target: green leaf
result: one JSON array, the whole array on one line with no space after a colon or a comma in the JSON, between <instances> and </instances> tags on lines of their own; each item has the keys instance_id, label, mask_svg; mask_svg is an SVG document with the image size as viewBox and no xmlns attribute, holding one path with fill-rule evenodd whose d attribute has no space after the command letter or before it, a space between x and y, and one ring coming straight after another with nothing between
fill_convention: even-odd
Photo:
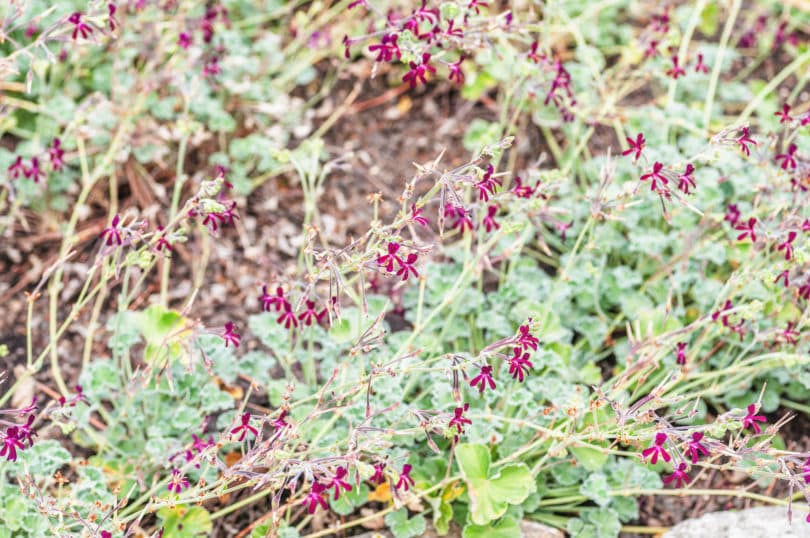
<instances>
[{"instance_id":1,"label":"green leaf","mask_svg":"<svg viewBox=\"0 0 810 538\"><path fill-rule=\"evenodd\" d=\"M72 458L70 453L56 440L46 440L35 443L33 447L27 449L19 454L19 464L25 463L28 472L36 477L45 477L53 475L59 468L70 462Z\"/></svg>"},{"instance_id":2,"label":"green leaf","mask_svg":"<svg viewBox=\"0 0 810 538\"><path fill-rule=\"evenodd\" d=\"M426 521L422 515L417 515L412 518L408 518L408 510L404 508L393 512L391 512L385 516L385 522L396 538L410 538L424 534L426 527Z\"/></svg>"},{"instance_id":3,"label":"green leaf","mask_svg":"<svg viewBox=\"0 0 810 538\"><path fill-rule=\"evenodd\" d=\"M591 474L579 488L580 493L597 503L601 507L607 506L611 501L607 478L604 473L599 472Z\"/></svg>"},{"instance_id":4,"label":"green leaf","mask_svg":"<svg viewBox=\"0 0 810 538\"><path fill-rule=\"evenodd\" d=\"M337 501L330 497L330 504L334 512L343 516L349 515L355 511L357 507L362 506L367 501L369 493L369 487L365 484L361 484L360 487L354 486L352 491L342 493Z\"/></svg>"},{"instance_id":5,"label":"green leaf","mask_svg":"<svg viewBox=\"0 0 810 538\"><path fill-rule=\"evenodd\" d=\"M600 508L602 509L589 511L584 513L582 517L595 526L597 538L617 538L621 530L621 524L618 515L614 510L607 508Z\"/></svg>"},{"instance_id":6,"label":"green leaf","mask_svg":"<svg viewBox=\"0 0 810 538\"><path fill-rule=\"evenodd\" d=\"M505 466L496 474L490 475L491 455L486 445L462 443L456 447L455 452L459 467L468 487L468 492L471 502L470 518L475 525L485 525L491 521L504 515L509 505L521 504L532 493L536 491L536 485L528 467L522 463Z\"/></svg>"},{"instance_id":7,"label":"green leaf","mask_svg":"<svg viewBox=\"0 0 810 538\"><path fill-rule=\"evenodd\" d=\"M204 509L200 507L195 507L187 508L183 506L177 506L175 507L168 507L160 509L157 514L162 523L164 531L163 538L191 538L206 535L212 530L212 524L209 513Z\"/></svg>"},{"instance_id":8,"label":"green leaf","mask_svg":"<svg viewBox=\"0 0 810 538\"><path fill-rule=\"evenodd\" d=\"M587 470L592 472L600 469L607 463L609 456L607 452L588 447L573 447L569 449L576 458L578 463L584 467Z\"/></svg>"},{"instance_id":9,"label":"green leaf","mask_svg":"<svg viewBox=\"0 0 810 538\"><path fill-rule=\"evenodd\" d=\"M512 517L504 517L496 523L483 526L471 524L466 525L463 530L462 538L519 538L522 536L518 520Z\"/></svg>"}]
</instances>

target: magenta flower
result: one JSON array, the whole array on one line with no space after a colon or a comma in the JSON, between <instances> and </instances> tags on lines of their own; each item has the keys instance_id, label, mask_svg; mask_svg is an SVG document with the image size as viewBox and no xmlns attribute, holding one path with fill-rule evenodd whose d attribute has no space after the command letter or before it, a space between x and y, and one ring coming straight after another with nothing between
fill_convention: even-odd
<instances>
[{"instance_id":1,"label":"magenta flower","mask_svg":"<svg viewBox=\"0 0 810 538\"><path fill-rule=\"evenodd\" d=\"M810 484L810 459L809 459L802 465L802 470L805 482Z\"/></svg>"},{"instance_id":2,"label":"magenta flower","mask_svg":"<svg viewBox=\"0 0 810 538\"><path fill-rule=\"evenodd\" d=\"M796 345L798 342L798 337L800 336L800 332L795 330L796 322L788 322L786 328L782 331L781 335L785 342L792 345Z\"/></svg>"},{"instance_id":3,"label":"magenta flower","mask_svg":"<svg viewBox=\"0 0 810 538\"><path fill-rule=\"evenodd\" d=\"M739 220L741 214L736 204L731 204L727 206L727 211L723 220L729 222L732 227L736 226L736 225Z\"/></svg>"},{"instance_id":4,"label":"magenta flower","mask_svg":"<svg viewBox=\"0 0 810 538\"><path fill-rule=\"evenodd\" d=\"M749 127L743 127L741 136L735 140L739 145L741 150L746 156L750 156L750 149L746 144L758 145L750 136Z\"/></svg>"},{"instance_id":5,"label":"magenta flower","mask_svg":"<svg viewBox=\"0 0 810 538\"><path fill-rule=\"evenodd\" d=\"M645 459L650 458L650 464L656 464L660 455L665 462L670 462L671 457L664 448L664 445L668 438L667 434L659 431L656 435L654 444L643 451L641 456Z\"/></svg>"},{"instance_id":6,"label":"magenta flower","mask_svg":"<svg viewBox=\"0 0 810 538\"><path fill-rule=\"evenodd\" d=\"M276 319L278 324L283 324L286 329L294 328L298 326L298 321L295 315L289 302L285 302L283 306L284 309L280 316Z\"/></svg>"},{"instance_id":7,"label":"magenta flower","mask_svg":"<svg viewBox=\"0 0 810 538\"><path fill-rule=\"evenodd\" d=\"M112 538L112 533L108 531L104 530L102 530L100 534L100 538ZM161 533L162 535L162 530Z\"/></svg>"},{"instance_id":8,"label":"magenta flower","mask_svg":"<svg viewBox=\"0 0 810 538\"><path fill-rule=\"evenodd\" d=\"M236 332L236 328L234 322L226 322L223 337L226 349L231 343L236 348L238 348L240 343L241 338L240 334Z\"/></svg>"},{"instance_id":9,"label":"magenta flower","mask_svg":"<svg viewBox=\"0 0 810 538\"><path fill-rule=\"evenodd\" d=\"M467 58L463 55L461 55L458 61L454 63L447 64L450 71L448 78L451 81L453 81L460 85L463 85L465 78L465 76L461 68L462 62Z\"/></svg>"},{"instance_id":10,"label":"magenta flower","mask_svg":"<svg viewBox=\"0 0 810 538\"><path fill-rule=\"evenodd\" d=\"M754 415L757 409L755 404L750 404L747 408L747 414L742 418L743 429L750 428L757 434L761 434L761 429L757 422L766 422L766 417L761 415Z\"/></svg>"},{"instance_id":11,"label":"magenta flower","mask_svg":"<svg viewBox=\"0 0 810 538\"><path fill-rule=\"evenodd\" d=\"M795 169L797 165L795 155L797 148L796 144L790 144L786 153L776 155L775 158L776 161L782 161L780 167L784 170L791 169Z\"/></svg>"},{"instance_id":12,"label":"magenta flower","mask_svg":"<svg viewBox=\"0 0 810 538\"><path fill-rule=\"evenodd\" d=\"M213 56L204 63L202 73L203 77L209 77L214 78L221 73L221 69L219 64L219 60L218 56Z\"/></svg>"},{"instance_id":13,"label":"magenta flower","mask_svg":"<svg viewBox=\"0 0 810 538\"><path fill-rule=\"evenodd\" d=\"M63 408L66 405L70 407L75 407L79 402L83 403L88 406L90 406L90 402L83 393L83 389L81 385L76 385L75 388L76 394L69 400L66 399L65 396L60 396L58 400L60 404Z\"/></svg>"},{"instance_id":14,"label":"magenta flower","mask_svg":"<svg viewBox=\"0 0 810 538\"><path fill-rule=\"evenodd\" d=\"M177 45L186 50L191 46L192 42L192 38L190 34L186 32L181 32L178 37Z\"/></svg>"},{"instance_id":15,"label":"magenta flower","mask_svg":"<svg viewBox=\"0 0 810 538\"><path fill-rule=\"evenodd\" d=\"M685 482L687 485L690 481L690 478L687 473L686 463L682 462L678 464L677 468L673 469L673 473L669 476L664 478L664 484L671 484L674 480L676 488L681 488Z\"/></svg>"},{"instance_id":16,"label":"magenta flower","mask_svg":"<svg viewBox=\"0 0 810 538\"><path fill-rule=\"evenodd\" d=\"M475 11L476 15L480 14L479 7L488 7L489 4L480 0L471 0L467 6L467 10Z\"/></svg>"},{"instance_id":17,"label":"magenta flower","mask_svg":"<svg viewBox=\"0 0 810 538\"><path fill-rule=\"evenodd\" d=\"M410 486L413 486L415 483L413 479L410 475L412 468L411 464L404 464L398 480L394 487L397 491L401 488L408 492Z\"/></svg>"},{"instance_id":18,"label":"magenta flower","mask_svg":"<svg viewBox=\"0 0 810 538\"><path fill-rule=\"evenodd\" d=\"M198 454L202 454L203 450L215 446L213 439L210 435L207 442L203 440L195 434L192 434L193 441L191 447L185 451L185 458L188 463L194 459L194 454L195 449ZM195 467L200 467L199 462Z\"/></svg>"},{"instance_id":19,"label":"magenta flower","mask_svg":"<svg viewBox=\"0 0 810 538\"><path fill-rule=\"evenodd\" d=\"M81 34L82 38L86 39L93 31L91 27L82 21L82 16L83 16L81 12L73 12L68 18L68 22L74 25L72 33L72 39L76 40L78 35Z\"/></svg>"},{"instance_id":20,"label":"magenta flower","mask_svg":"<svg viewBox=\"0 0 810 538\"><path fill-rule=\"evenodd\" d=\"M716 311L712 314L712 320L715 321L720 317L721 321L724 326L728 326L729 322L729 315L727 314L724 315L723 313L733 308L731 300L726 300L725 304L720 310Z\"/></svg>"},{"instance_id":21,"label":"magenta flower","mask_svg":"<svg viewBox=\"0 0 810 538\"><path fill-rule=\"evenodd\" d=\"M315 307L315 301L305 300L306 309L298 317L299 321L301 321L307 326L311 326L313 322L321 323L327 314L326 308L322 309L320 313L316 312Z\"/></svg>"},{"instance_id":22,"label":"magenta flower","mask_svg":"<svg viewBox=\"0 0 810 538\"><path fill-rule=\"evenodd\" d=\"M405 260L400 260L400 267L396 274L398 276L400 276L402 281L407 281L410 276L417 277L419 276L417 271L414 265L418 258L418 254L414 252L410 252Z\"/></svg>"},{"instance_id":23,"label":"magenta flower","mask_svg":"<svg viewBox=\"0 0 810 538\"><path fill-rule=\"evenodd\" d=\"M536 351L538 349L539 339L532 335L530 328L531 318L527 323L520 325L517 338L517 343L525 350L531 349Z\"/></svg>"},{"instance_id":24,"label":"magenta flower","mask_svg":"<svg viewBox=\"0 0 810 538\"><path fill-rule=\"evenodd\" d=\"M699 53L697 55L697 63L695 67L695 72L709 73L709 67L703 62L704 58L703 54Z\"/></svg>"},{"instance_id":25,"label":"magenta flower","mask_svg":"<svg viewBox=\"0 0 810 538\"><path fill-rule=\"evenodd\" d=\"M370 479L371 482L379 485L386 481L386 477L384 473L385 463L378 463L374 465L374 473Z\"/></svg>"},{"instance_id":26,"label":"magenta flower","mask_svg":"<svg viewBox=\"0 0 810 538\"><path fill-rule=\"evenodd\" d=\"M108 3L108 24L111 31L115 31L116 27L116 22L114 16L117 10L116 5L112 3Z\"/></svg>"},{"instance_id":27,"label":"magenta flower","mask_svg":"<svg viewBox=\"0 0 810 538\"><path fill-rule=\"evenodd\" d=\"M25 175L25 167L22 161L22 156L17 156L15 161L7 168L10 179L17 179L21 174Z\"/></svg>"},{"instance_id":28,"label":"magenta flower","mask_svg":"<svg viewBox=\"0 0 810 538\"><path fill-rule=\"evenodd\" d=\"M784 103L781 111L775 113L776 116L780 117L780 124L788 123L792 121L793 117L789 114L791 107L788 103Z\"/></svg>"},{"instance_id":29,"label":"magenta flower","mask_svg":"<svg viewBox=\"0 0 810 538\"><path fill-rule=\"evenodd\" d=\"M369 52L377 52L376 62L390 62L395 55L398 61L401 59L401 51L397 43L398 41L398 34L394 33L395 34L384 34L379 44L373 44L369 46Z\"/></svg>"},{"instance_id":30,"label":"magenta flower","mask_svg":"<svg viewBox=\"0 0 810 538\"><path fill-rule=\"evenodd\" d=\"M457 429L457 434L463 434L464 426L468 424L472 424L471 420L464 417L463 415L469 408L469 403L465 403L463 407L456 407L454 410L454 415L452 419L451 418L448 425L451 429L454 425Z\"/></svg>"},{"instance_id":31,"label":"magenta flower","mask_svg":"<svg viewBox=\"0 0 810 538\"><path fill-rule=\"evenodd\" d=\"M479 192L479 201L489 201L489 196L494 194L497 188L501 185L501 181L493 176L494 169L491 163L488 167L481 180L475 183L474 186Z\"/></svg>"},{"instance_id":32,"label":"magenta flower","mask_svg":"<svg viewBox=\"0 0 810 538\"><path fill-rule=\"evenodd\" d=\"M536 184L534 188L528 185L524 185L521 177L517 176L515 178L515 185L512 189L511 192L515 194L516 197L521 198L530 198L534 195L537 188L539 184L539 180Z\"/></svg>"},{"instance_id":33,"label":"magenta flower","mask_svg":"<svg viewBox=\"0 0 810 538\"><path fill-rule=\"evenodd\" d=\"M463 234L464 232L473 230L474 225L468 213L464 207L451 204L447 204L444 209L444 217L455 217L456 221L452 224L452 228L457 229Z\"/></svg>"},{"instance_id":34,"label":"magenta flower","mask_svg":"<svg viewBox=\"0 0 810 538\"><path fill-rule=\"evenodd\" d=\"M338 500L340 493L341 489L347 491L352 491L352 486L344 480L348 473L347 469L341 466L337 468L335 475L332 477L331 482L326 488L334 487L334 500Z\"/></svg>"},{"instance_id":35,"label":"magenta flower","mask_svg":"<svg viewBox=\"0 0 810 538\"><path fill-rule=\"evenodd\" d=\"M513 351L514 355L509 359L509 374L512 375L513 379L518 379L519 382L523 382L529 370L534 365L529 361L530 356L528 352L523 352L522 347L515 347Z\"/></svg>"},{"instance_id":36,"label":"magenta flower","mask_svg":"<svg viewBox=\"0 0 810 538\"><path fill-rule=\"evenodd\" d=\"M671 60L673 65L670 69L666 71L666 74L676 80L677 80L679 76L687 75L685 71L679 64L678 55L672 55Z\"/></svg>"},{"instance_id":37,"label":"magenta flower","mask_svg":"<svg viewBox=\"0 0 810 538\"><path fill-rule=\"evenodd\" d=\"M65 152L61 148L61 142L59 138L54 138L52 142L52 146L49 150L49 154L51 163L53 170L58 171L62 169L64 165L63 157Z\"/></svg>"},{"instance_id":38,"label":"magenta flower","mask_svg":"<svg viewBox=\"0 0 810 538\"><path fill-rule=\"evenodd\" d=\"M34 414L30 414L27 419L25 423L18 426L17 438L21 441L27 441L29 449L33 444L33 437L38 434L33 430L32 425L35 418Z\"/></svg>"},{"instance_id":39,"label":"magenta flower","mask_svg":"<svg viewBox=\"0 0 810 538\"><path fill-rule=\"evenodd\" d=\"M120 246L123 242L122 237L122 230L117 227L120 222L120 215L116 214L111 223L111 225L103 229L99 237L105 240L106 245L110 246L114 243Z\"/></svg>"},{"instance_id":40,"label":"magenta flower","mask_svg":"<svg viewBox=\"0 0 810 538\"><path fill-rule=\"evenodd\" d=\"M270 295L267 290L267 285L262 285L262 294L259 298L263 311L268 312L274 307L276 311L280 311L288 302L284 295L283 287L279 286L277 287L275 295Z\"/></svg>"},{"instance_id":41,"label":"magenta flower","mask_svg":"<svg viewBox=\"0 0 810 538\"><path fill-rule=\"evenodd\" d=\"M247 412L240 415L241 424L231 430L232 435L240 433L239 442L243 441L248 432L252 433L254 437L258 434L258 430L250 425L251 414Z\"/></svg>"},{"instance_id":42,"label":"magenta flower","mask_svg":"<svg viewBox=\"0 0 810 538\"><path fill-rule=\"evenodd\" d=\"M169 251L173 250L171 243L167 240L165 234L161 233L158 238L155 245L155 250L159 252L165 249ZM157 231L161 232L164 230L164 226L158 226Z\"/></svg>"},{"instance_id":43,"label":"magenta flower","mask_svg":"<svg viewBox=\"0 0 810 538\"><path fill-rule=\"evenodd\" d=\"M24 174L26 178L32 178L37 183L39 183L40 179L43 179L47 177L45 172L40 166L39 159L36 157L32 157L30 167L26 167Z\"/></svg>"},{"instance_id":44,"label":"magenta flower","mask_svg":"<svg viewBox=\"0 0 810 538\"><path fill-rule=\"evenodd\" d=\"M640 158L646 142L643 133L638 133L635 140L629 137L626 137L626 140L630 147L622 152L623 156L634 154L634 162Z\"/></svg>"},{"instance_id":45,"label":"magenta flower","mask_svg":"<svg viewBox=\"0 0 810 538\"><path fill-rule=\"evenodd\" d=\"M4 434L0 437L0 442L2 442L2 446L0 446L0 457L5 457L9 461L16 461L17 457L17 450L24 450L24 445L19 436L19 428L16 426L9 426Z\"/></svg>"},{"instance_id":46,"label":"magenta flower","mask_svg":"<svg viewBox=\"0 0 810 538\"><path fill-rule=\"evenodd\" d=\"M545 60L546 56L543 54L538 54L537 50L539 45L538 41L534 41L530 46L530 50L527 54L527 57L535 63L539 63L541 61Z\"/></svg>"},{"instance_id":47,"label":"magenta flower","mask_svg":"<svg viewBox=\"0 0 810 538\"><path fill-rule=\"evenodd\" d=\"M642 175L640 178L641 181L651 180L651 190L658 190L656 181L659 181L666 185L668 184L668 180L661 172L663 168L663 164L659 162L655 162L652 171Z\"/></svg>"},{"instance_id":48,"label":"magenta flower","mask_svg":"<svg viewBox=\"0 0 810 538\"><path fill-rule=\"evenodd\" d=\"M421 216L422 210L421 208L417 208L415 204L412 203L411 210L410 220L415 223L426 228L429 224L429 220L425 217Z\"/></svg>"},{"instance_id":49,"label":"magenta flower","mask_svg":"<svg viewBox=\"0 0 810 538\"><path fill-rule=\"evenodd\" d=\"M277 431L279 431L290 425L286 421L286 417L288 413L288 409L282 409L279 415L271 424Z\"/></svg>"},{"instance_id":50,"label":"magenta flower","mask_svg":"<svg viewBox=\"0 0 810 538\"><path fill-rule=\"evenodd\" d=\"M678 189L684 192L684 194L689 195L690 193L690 187L695 190L696 184L693 174L695 170L694 166L690 163L688 163L684 172L678 176L679 181L678 185Z\"/></svg>"},{"instance_id":51,"label":"magenta flower","mask_svg":"<svg viewBox=\"0 0 810 538\"><path fill-rule=\"evenodd\" d=\"M809 280L797 289L800 297L805 300L810 300L810 280Z\"/></svg>"},{"instance_id":52,"label":"magenta flower","mask_svg":"<svg viewBox=\"0 0 810 538\"><path fill-rule=\"evenodd\" d=\"M785 260L791 260L793 252L793 248L792 244L795 239L797 235L797 231L790 231L786 240L778 245L777 248L778 251L785 250Z\"/></svg>"},{"instance_id":53,"label":"magenta flower","mask_svg":"<svg viewBox=\"0 0 810 538\"><path fill-rule=\"evenodd\" d=\"M488 385L490 389L495 389L496 385L492 375L492 366L484 365L480 367L479 374L472 379L469 384L472 388L478 385L479 393L483 393L487 385Z\"/></svg>"},{"instance_id":54,"label":"magenta flower","mask_svg":"<svg viewBox=\"0 0 810 538\"><path fill-rule=\"evenodd\" d=\"M685 365L687 361L686 355L686 351L687 343L685 342L678 342L677 345L677 353L676 364L681 365Z\"/></svg>"},{"instance_id":55,"label":"magenta flower","mask_svg":"<svg viewBox=\"0 0 810 538\"><path fill-rule=\"evenodd\" d=\"M495 220L495 216L499 209L497 205L489 205L487 208L487 215L483 218L482 222L487 232L490 233L494 229L500 229L500 224Z\"/></svg>"},{"instance_id":56,"label":"magenta flower","mask_svg":"<svg viewBox=\"0 0 810 538\"><path fill-rule=\"evenodd\" d=\"M430 65L431 53L422 53L422 61L419 65L414 62L409 62L410 69L403 77L403 81L409 83L412 89L416 87L418 83L427 84L426 74L429 72L435 74L436 72L436 68Z\"/></svg>"},{"instance_id":57,"label":"magenta flower","mask_svg":"<svg viewBox=\"0 0 810 538\"><path fill-rule=\"evenodd\" d=\"M328 505L322 493L327 489L327 487L317 482L313 482L310 491L303 500L302 505L309 505L307 509L309 514L313 514L319 505L324 510L328 509Z\"/></svg>"},{"instance_id":58,"label":"magenta flower","mask_svg":"<svg viewBox=\"0 0 810 538\"><path fill-rule=\"evenodd\" d=\"M351 10L355 7L360 6L367 7L367 1L365 0L355 0L347 6L347 10Z\"/></svg>"},{"instance_id":59,"label":"magenta flower","mask_svg":"<svg viewBox=\"0 0 810 538\"><path fill-rule=\"evenodd\" d=\"M755 226L758 220L754 217L750 217L746 223L738 224L735 229L744 233L738 234L737 240L741 241L750 236L751 241L754 243L756 242Z\"/></svg>"},{"instance_id":60,"label":"magenta flower","mask_svg":"<svg viewBox=\"0 0 810 538\"><path fill-rule=\"evenodd\" d=\"M440 14L438 9L434 8L426 8L427 0L422 0L421 7L413 12L413 20L421 22L427 21L431 24L435 24L438 22Z\"/></svg>"},{"instance_id":61,"label":"magenta flower","mask_svg":"<svg viewBox=\"0 0 810 538\"><path fill-rule=\"evenodd\" d=\"M448 26L445 31L445 35L456 38L461 39L465 36L461 28L456 27L453 19L448 20Z\"/></svg>"},{"instance_id":62,"label":"magenta flower","mask_svg":"<svg viewBox=\"0 0 810 538\"><path fill-rule=\"evenodd\" d=\"M779 279L784 279L784 286L785 288L789 287L789 269L788 271L787 269L783 271L775 278L774 283L778 283Z\"/></svg>"},{"instance_id":63,"label":"magenta flower","mask_svg":"<svg viewBox=\"0 0 810 538\"><path fill-rule=\"evenodd\" d=\"M387 272L394 272L394 264L402 265L402 260L397 254L401 246L399 243L393 242L389 242L387 246L387 253L377 257L377 264L384 267Z\"/></svg>"},{"instance_id":64,"label":"magenta flower","mask_svg":"<svg viewBox=\"0 0 810 538\"><path fill-rule=\"evenodd\" d=\"M701 442L704 436L703 432L694 432L692 436L692 440L688 442L688 446L685 452L687 456L690 457L693 464L697 463L700 455L709 456L710 454L709 450Z\"/></svg>"},{"instance_id":65,"label":"magenta flower","mask_svg":"<svg viewBox=\"0 0 810 538\"><path fill-rule=\"evenodd\" d=\"M168 491L172 491L177 494L181 493L181 491L190 487L188 479L177 469L172 469L172 476L167 487Z\"/></svg>"}]
</instances>

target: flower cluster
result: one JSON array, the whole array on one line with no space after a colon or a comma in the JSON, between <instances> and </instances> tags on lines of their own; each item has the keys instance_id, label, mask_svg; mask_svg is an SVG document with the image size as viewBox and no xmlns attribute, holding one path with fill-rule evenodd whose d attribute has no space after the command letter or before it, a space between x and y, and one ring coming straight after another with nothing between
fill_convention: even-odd
<instances>
[{"instance_id":1,"label":"flower cluster","mask_svg":"<svg viewBox=\"0 0 810 538\"><path fill-rule=\"evenodd\" d=\"M33 446L34 441L32 437L36 436L36 432L33 427L33 423L36 417L36 397L31 404L17 409L0 409L0 457L12 462L16 461L18 456L18 451L22 451ZM15 418L24 419L24 422L18 422L10 418Z\"/></svg>"}]
</instances>

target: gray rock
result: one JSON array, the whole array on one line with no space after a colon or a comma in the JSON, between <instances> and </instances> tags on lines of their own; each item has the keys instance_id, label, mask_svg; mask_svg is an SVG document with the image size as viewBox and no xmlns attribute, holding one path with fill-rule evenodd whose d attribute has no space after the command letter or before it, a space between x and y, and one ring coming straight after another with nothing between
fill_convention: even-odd
<instances>
[{"instance_id":1,"label":"gray rock","mask_svg":"<svg viewBox=\"0 0 810 538\"><path fill-rule=\"evenodd\" d=\"M698 518L687 520L675 526L664 534L662 538L810 538L810 524L805 522L806 514L802 511L794 509L792 524L788 522L787 509L782 507L761 507L738 511L727 511L710 513Z\"/></svg>"}]
</instances>

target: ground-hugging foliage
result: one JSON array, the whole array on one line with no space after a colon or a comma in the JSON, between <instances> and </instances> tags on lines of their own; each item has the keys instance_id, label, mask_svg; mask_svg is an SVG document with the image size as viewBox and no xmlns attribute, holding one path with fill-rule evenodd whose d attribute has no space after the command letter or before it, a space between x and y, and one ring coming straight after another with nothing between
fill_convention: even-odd
<instances>
[{"instance_id":1,"label":"ground-hugging foliage","mask_svg":"<svg viewBox=\"0 0 810 538\"><path fill-rule=\"evenodd\" d=\"M722 495L787 506L810 522L810 448L783 434L785 424L809 414L810 154L808 12L774 2L680 2L662 6L624 0L549 2L239 1L30 2L11 3L0 15L1 257L18 266L30 235L48 232L58 241L27 286L0 281L26 301L22 319L0 339L0 367L0 538L52 536L347 536L363 528L386 528L399 538L460 529L465 537L519 536L521 519L537 520L579 537L616 537L624 526L645 524L636 499L650 495ZM464 121L462 142L445 148L438 119L430 158L383 180L398 196L352 197L352 211L364 228L339 244L327 231L335 218L349 218L330 204L329 181L359 165L329 132L342 117L398 97L400 127L416 121L408 103L430 100L430 92L445 92L466 112L485 108L490 114ZM227 275L227 286L210 275L252 248L245 237L261 220L275 224L283 207L267 212L262 199L270 182L294 193L300 234L261 273ZM750 475L754 489L716 487L708 477L733 472ZM220 323L198 315L198 305L213 302Z\"/></svg>"}]
</instances>

